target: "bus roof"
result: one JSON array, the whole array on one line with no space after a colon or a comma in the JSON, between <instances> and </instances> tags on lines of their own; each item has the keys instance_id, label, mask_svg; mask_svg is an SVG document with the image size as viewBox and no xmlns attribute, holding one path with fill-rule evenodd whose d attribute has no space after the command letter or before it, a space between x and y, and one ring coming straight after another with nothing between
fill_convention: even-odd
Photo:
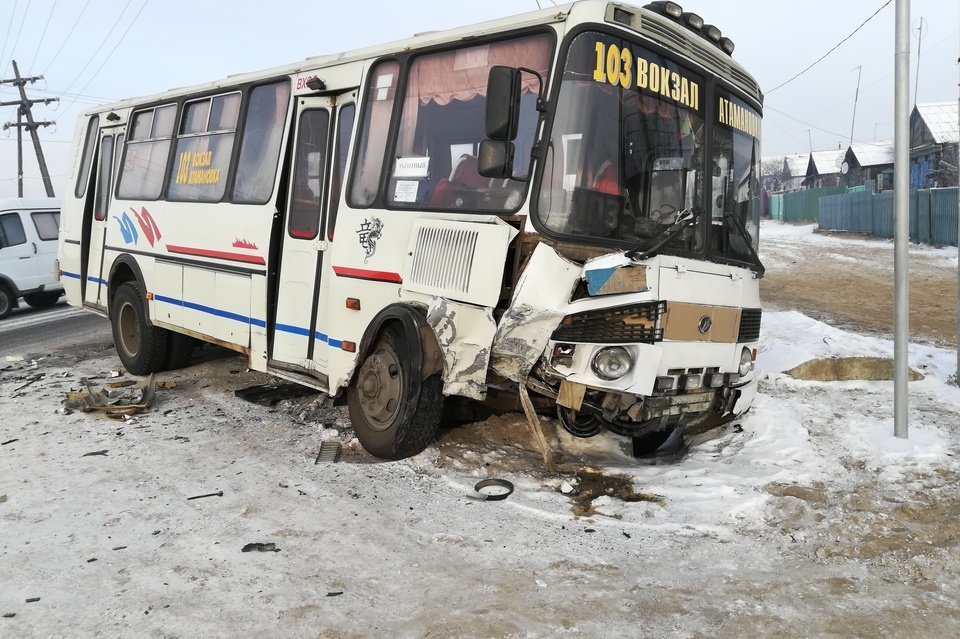
<instances>
[{"instance_id":1,"label":"bus roof","mask_svg":"<svg viewBox=\"0 0 960 639\"><path fill-rule=\"evenodd\" d=\"M528 27L564 22L574 13L579 20L604 23L608 6L613 5L635 12L640 8L632 5L601 0L579 0L570 3L451 29L419 33L409 38L344 52L313 56L297 62L266 69L230 75L222 79L200 84L174 88L156 94L129 98L93 107L83 112L81 117L116 109L124 109L146 103L159 102L187 95L232 87L251 82L319 70L328 67L457 42L463 39L511 31ZM723 62L735 78L747 78L746 87L740 81L735 84L755 90L746 92L760 101L759 90L749 73L731 58L718 51L725 58ZM662 22L661 26L673 26L669 19L646 11L643 15L644 20ZM704 56L689 56L684 50L677 52L698 64L703 64ZM720 56L709 56L714 60Z\"/></svg>"}]
</instances>

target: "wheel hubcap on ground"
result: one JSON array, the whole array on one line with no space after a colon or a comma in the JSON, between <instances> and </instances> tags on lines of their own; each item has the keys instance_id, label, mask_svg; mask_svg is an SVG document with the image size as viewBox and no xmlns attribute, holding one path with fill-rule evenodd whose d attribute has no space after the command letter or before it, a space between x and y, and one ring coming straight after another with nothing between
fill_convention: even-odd
<instances>
[{"instance_id":1,"label":"wheel hubcap on ground","mask_svg":"<svg viewBox=\"0 0 960 639\"><path fill-rule=\"evenodd\" d=\"M395 352L391 349L380 346L365 360L359 372L359 385L360 407L370 427L380 431L385 430L392 425L400 409L403 378L400 363Z\"/></svg>"}]
</instances>

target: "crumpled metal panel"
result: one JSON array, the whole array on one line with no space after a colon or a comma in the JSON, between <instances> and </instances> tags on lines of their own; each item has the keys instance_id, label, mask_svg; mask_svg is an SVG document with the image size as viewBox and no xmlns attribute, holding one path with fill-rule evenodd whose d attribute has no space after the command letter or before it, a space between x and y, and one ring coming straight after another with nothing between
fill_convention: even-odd
<instances>
[{"instance_id":1,"label":"crumpled metal panel","mask_svg":"<svg viewBox=\"0 0 960 639\"><path fill-rule=\"evenodd\" d=\"M567 308L572 292L581 276L581 266L564 258L548 245L541 243L534 250L516 288L511 305L501 318L494 337L491 367L497 374L516 382L523 382L543 353L553 332L567 313Z\"/></svg>"},{"instance_id":2,"label":"crumpled metal panel","mask_svg":"<svg viewBox=\"0 0 960 639\"><path fill-rule=\"evenodd\" d=\"M490 346L496 331L496 325L490 308L460 303L443 298L433 298L427 312L427 320L436 335L444 360L443 380L444 384L443 391L445 395L459 395L482 401L486 394L486 379L490 356Z\"/></svg>"}]
</instances>

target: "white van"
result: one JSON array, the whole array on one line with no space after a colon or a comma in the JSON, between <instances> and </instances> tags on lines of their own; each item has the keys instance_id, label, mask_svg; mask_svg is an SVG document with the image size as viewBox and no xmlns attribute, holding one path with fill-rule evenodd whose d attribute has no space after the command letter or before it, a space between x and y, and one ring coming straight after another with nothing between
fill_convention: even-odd
<instances>
[{"instance_id":1,"label":"white van","mask_svg":"<svg viewBox=\"0 0 960 639\"><path fill-rule=\"evenodd\" d=\"M64 291L56 275L56 263L60 216L59 201L51 198L36 199L14 198L0 201L0 319L5 318L17 304L17 300L22 297L27 304L34 307L45 307L55 304Z\"/></svg>"}]
</instances>

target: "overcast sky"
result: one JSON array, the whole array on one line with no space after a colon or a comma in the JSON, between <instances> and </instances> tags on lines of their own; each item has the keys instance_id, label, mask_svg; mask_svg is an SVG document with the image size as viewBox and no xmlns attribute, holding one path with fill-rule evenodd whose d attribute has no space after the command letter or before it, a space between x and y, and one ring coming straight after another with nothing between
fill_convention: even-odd
<instances>
[{"instance_id":1,"label":"overcast sky","mask_svg":"<svg viewBox=\"0 0 960 639\"><path fill-rule=\"evenodd\" d=\"M0 62L3 78L14 77L10 59L16 60L22 75L43 75L45 79L27 87L28 98L61 97L60 105L34 107L36 120L56 120L56 126L39 129L56 194L62 194L76 116L86 106L222 78L226 75L271 67L322 53L331 53L408 37L417 32L449 28L538 8L536 0L488 0L465 2L446 0L331 2L281 0L0 0ZM782 87L776 88L841 42L888 0L808 0L802 3L777 0L729 0L723 3L702 0L680 4L720 27L736 44L735 58L753 74L766 94L763 130L763 156L797 153L847 146L850 136L858 74L862 70L853 138L858 142L893 138L893 87L895 0L814 68ZM918 102L957 101L960 51L960 3L955 0L911 0L911 107L920 45ZM16 196L16 135L12 128L0 134L0 197ZM25 195L44 194L29 138L24 139ZM0 107L0 124L16 120L15 107ZM0 86L0 102L18 99L14 87ZM922 17L923 39L916 38Z\"/></svg>"}]
</instances>

